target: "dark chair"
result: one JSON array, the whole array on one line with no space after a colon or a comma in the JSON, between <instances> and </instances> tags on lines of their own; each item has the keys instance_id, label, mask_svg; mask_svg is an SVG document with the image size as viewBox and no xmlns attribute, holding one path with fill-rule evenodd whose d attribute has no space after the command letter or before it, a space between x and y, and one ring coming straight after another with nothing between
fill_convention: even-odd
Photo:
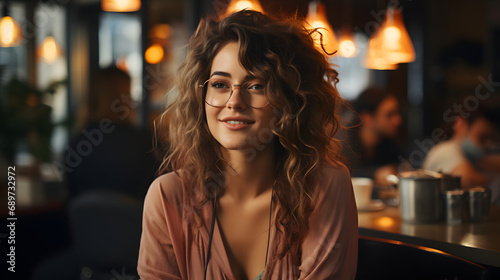
<instances>
[{"instance_id":1,"label":"dark chair","mask_svg":"<svg viewBox=\"0 0 500 280\"><path fill-rule=\"evenodd\" d=\"M124 271L128 275L136 275L136 270L142 227L142 212L143 206L142 202L128 195L116 192L97 190L85 193L77 197L70 202L68 212L75 245L75 249L83 267L82 276L92 279L100 278L111 279L117 275L122 275Z\"/></svg>"},{"instance_id":2,"label":"dark chair","mask_svg":"<svg viewBox=\"0 0 500 280\"><path fill-rule=\"evenodd\" d=\"M360 280L367 279L442 279L456 280L465 279L487 279L487 269L479 265L435 249L414 245L392 240L360 236L358 240L358 265L356 279Z\"/></svg>"}]
</instances>

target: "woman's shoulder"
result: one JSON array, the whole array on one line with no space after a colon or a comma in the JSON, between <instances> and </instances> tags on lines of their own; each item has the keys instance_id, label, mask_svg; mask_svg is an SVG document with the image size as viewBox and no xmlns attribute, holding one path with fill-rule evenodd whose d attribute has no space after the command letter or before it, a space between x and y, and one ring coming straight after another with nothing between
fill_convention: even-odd
<instances>
[{"instance_id":1,"label":"woman's shoulder","mask_svg":"<svg viewBox=\"0 0 500 280\"><path fill-rule=\"evenodd\" d=\"M152 182L148 190L145 200L146 204L168 203L173 205L178 204L183 202L183 195L184 193L182 180L176 172L169 172L158 177Z\"/></svg>"},{"instance_id":2,"label":"woman's shoulder","mask_svg":"<svg viewBox=\"0 0 500 280\"><path fill-rule=\"evenodd\" d=\"M338 181L339 180L343 181L347 180L350 181L350 173L347 167L343 163L339 162L333 162L325 160L322 160L320 164L319 172L320 176L320 180L321 179L329 181L334 180Z\"/></svg>"},{"instance_id":3,"label":"woman's shoulder","mask_svg":"<svg viewBox=\"0 0 500 280\"><path fill-rule=\"evenodd\" d=\"M318 183L316 193L322 197L329 197L328 200L330 200L334 198L350 196L352 192L352 186L351 177L348 169L343 163L337 162L330 162L323 160L320 165L318 175L319 177L317 181Z\"/></svg>"}]
</instances>

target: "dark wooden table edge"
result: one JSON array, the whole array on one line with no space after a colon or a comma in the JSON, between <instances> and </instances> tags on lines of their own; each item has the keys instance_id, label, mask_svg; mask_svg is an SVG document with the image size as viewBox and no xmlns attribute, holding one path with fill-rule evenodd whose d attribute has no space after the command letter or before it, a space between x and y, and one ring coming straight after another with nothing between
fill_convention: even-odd
<instances>
[{"instance_id":1,"label":"dark wooden table edge","mask_svg":"<svg viewBox=\"0 0 500 280\"><path fill-rule=\"evenodd\" d=\"M435 249L439 250L464 259L481 265L482 264L500 268L500 252L491 251L482 249L469 247L451 243L433 240L411 236L376 230L359 227L357 232L361 236L366 236L394 240Z\"/></svg>"}]
</instances>

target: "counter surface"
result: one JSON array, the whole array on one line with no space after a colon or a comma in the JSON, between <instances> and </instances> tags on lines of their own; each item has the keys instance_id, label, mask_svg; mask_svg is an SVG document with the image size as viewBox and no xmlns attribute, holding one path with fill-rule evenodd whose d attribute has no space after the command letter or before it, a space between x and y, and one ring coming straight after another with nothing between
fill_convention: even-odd
<instances>
[{"instance_id":1,"label":"counter surface","mask_svg":"<svg viewBox=\"0 0 500 280\"><path fill-rule=\"evenodd\" d=\"M441 222L426 224L414 224L403 222L398 207L387 207L381 211L367 212L358 212L359 234L362 235L395 240L432 248L437 249L464 259L481 264L500 267L500 206L492 206L489 217L481 222L472 223L467 221L461 224L451 225Z\"/></svg>"}]
</instances>

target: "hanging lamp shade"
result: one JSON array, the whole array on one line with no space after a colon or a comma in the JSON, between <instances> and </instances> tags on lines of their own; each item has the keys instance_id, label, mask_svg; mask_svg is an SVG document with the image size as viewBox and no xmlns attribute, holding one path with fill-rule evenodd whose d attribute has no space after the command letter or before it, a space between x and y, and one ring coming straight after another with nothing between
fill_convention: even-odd
<instances>
[{"instance_id":1,"label":"hanging lamp shade","mask_svg":"<svg viewBox=\"0 0 500 280\"><path fill-rule=\"evenodd\" d=\"M349 27L346 27L341 30L339 38L338 49L338 53L340 56L347 57L352 57L356 56L358 52L355 43L354 36Z\"/></svg>"},{"instance_id":2,"label":"hanging lamp shade","mask_svg":"<svg viewBox=\"0 0 500 280\"><path fill-rule=\"evenodd\" d=\"M387 60L392 63L407 63L415 61L415 53L414 48L406 28L404 24L401 10L397 9L393 7L389 7L386 14L385 20L381 27L381 34L383 42L383 47L387 55Z\"/></svg>"},{"instance_id":3,"label":"hanging lamp shade","mask_svg":"<svg viewBox=\"0 0 500 280\"><path fill-rule=\"evenodd\" d=\"M383 39L381 29L379 29L369 40L367 46L367 50L366 55L363 61L363 66L370 69L383 70L392 70L397 69L397 64L391 63L387 58L388 56L384 47L383 46Z\"/></svg>"},{"instance_id":4,"label":"hanging lamp shade","mask_svg":"<svg viewBox=\"0 0 500 280\"><path fill-rule=\"evenodd\" d=\"M55 39L51 36L47 36L44 40L37 48L37 54L39 58L40 59L50 64L54 62L57 58L62 56L63 52L61 47L56 43Z\"/></svg>"},{"instance_id":5,"label":"hanging lamp shade","mask_svg":"<svg viewBox=\"0 0 500 280\"><path fill-rule=\"evenodd\" d=\"M324 49L329 53L334 53L337 49L337 40L334 31L332 27L329 23L327 19L325 8L324 4L320 2L315 1L309 3L308 14L306 18L306 23L313 29L318 30L310 35L313 39L317 48L322 51L324 47ZM323 47L322 49L321 43Z\"/></svg>"},{"instance_id":6,"label":"hanging lamp shade","mask_svg":"<svg viewBox=\"0 0 500 280\"><path fill-rule=\"evenodd\" d=\"M225 12L224 14L223 12L222 18L224 18L235 12L245 9L258 11L259 12L264 13L263 9L258 0L231 0Z\"/></svg>"},{"instance_id":7,"label":"hanging lamp shade","mask_svg":"<svg viewBox=\"0 0 500 280\"><path fill-rule=\"evenodd\" d=\"M141 7L141 1L139 0L102 0L101 3L101 7L103 11L114 12L131 12L138 11Z\"/></svg>"},{"instance_id":8,"label":"hanging lamp shade","mask_svg":"<svg viewBox=\"0 0 500 280\"><path fill-rule=\"evenodd\" d=\"M20 26L12 17L8 16L3 16L0 21L0 47L13 47L17 46L22 42L23 38L22 30Z\"/></svg>"}]
</instances>

